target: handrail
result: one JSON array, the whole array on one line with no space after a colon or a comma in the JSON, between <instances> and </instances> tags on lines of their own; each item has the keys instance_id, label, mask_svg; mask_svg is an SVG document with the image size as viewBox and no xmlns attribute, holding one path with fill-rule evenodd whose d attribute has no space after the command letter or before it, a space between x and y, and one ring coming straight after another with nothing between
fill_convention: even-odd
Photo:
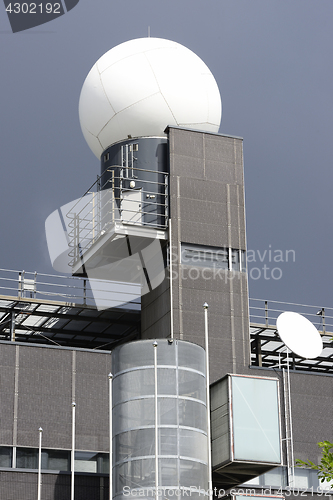
<instances>
[{"instance_id":1,"label":"handrail","mask_svg":"<svg viewBox=\"0 0 333 500\"><path fill-rule=\"evenodd\" d=\"M285 302L273 300L269 300L249 298L250 323L255 324L260 324L264 326L275 326L277 317L283 312L288 311L292 311L301 314L311 321L316 327L316 328L324 333L329 332L333 332L333 308L289 302Z\"/></svg>"},{"instance_id":2,"label":"handrail","mask_svg":"<svg viewBox=\"0 0 333 500\"><path fill-rule=\"evenodd\" d=\"M22 271L0 268L0 295L5 296L11 299L14 297L18 299L25 298L50 300L51 298L68 302L72 305L79 304L95 306L94 296L88 279L79 277L62 275L56 275L43 273ZM111 283L107 280L97 280L97 287L94 283L94 292L97 293L105 291L104 283ZM136 300L131 300L128 304L129 309L137 309L140 305L140 297ZM117 294L119 296L124 295L124 303L126 302L127 292L118 287ZM112 282L116 286L117 282Z\"/></svg>"},{"instance_id":3,"label":"handrail","mask_svg":"<svg viewBox=\"0 0 333 500\"><path fill-rule=\"evenodd\" d=\"M166 230L168 223L168 173L138 168L133 168L133 177L126 177L124 173L125 169L119 166L114 166L112 172L112 179L108 179L101 187L100 182L103 175L99 177L81 199L76 200L65 216L70 250L69 255L72 259L68 265L73 266L96 241L113 227L115 223L129 224L133 226L147 227ZM146 179L134 174L147 173L150 175ZM110 188L105 187L111 182ZM97 191L92 191L95 187Z\"/></svg>"}]
</instances>

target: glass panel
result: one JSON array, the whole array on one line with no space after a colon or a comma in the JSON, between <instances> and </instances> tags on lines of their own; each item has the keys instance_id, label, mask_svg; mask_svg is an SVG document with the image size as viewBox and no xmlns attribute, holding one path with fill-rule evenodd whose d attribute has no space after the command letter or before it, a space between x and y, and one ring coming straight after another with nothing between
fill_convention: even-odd
<instances>
[{"instance_id":1,"label":"glass panel","mask_svg":"<svg viewBox=\"0 0 333 500\"><path fill-rule=\"evenodd\" d=\"M152 341L144 342L140 341L125 344L113 352L112 359L112 366L113 374L115 375L119 372L127 369L134 368L140 366L154 366L154 358Z\"/></svg>"},{"instance_id":2,"label":"glass panel","mask_svg":"<svg viewBox=\"0 0 333 500\"><path fill-rule=\"evenodd\" d=\"M179 396L185 396L194 398L202 400L204 403L206 400L206 388L205 379L203 376L196 373L180 369L179 369L178 373L179 383Z\"/></svg>"},{"instance_id":3,"label":"glass panel","mask_svg":"<svg viewBox=\"0 0 333 500\"><path fill-rule=\"evenodd\" d=\"M12 465L12 448L10 447L0 447L0 467L6 467L10 468Z\"/></svg>"},{"instance_id":4,"label":"glass panel","mask_svg":"<svg viewBox=\"0 0 333 500\"><path fill-rule=\"evenodd\" d=\"M261 483L259 484L275 487L286 487L287 485L287 473L286 468L282 467L278 467L264 474L260 477Z\"/></svg>"},{"instance_id":5,"label":"glass panel","mask_svg":"<svg viewBox=\"0 0 333 500\"><path fill-rule=\"evenodd\" d=\"M16 453L16 467L18 468L22 468L37 469L38 467L38 449L21 448L17 448Z\"/></svg>"},{"instance_id":6,"label":"glass panel","mask_svg":"<svg viewBox=\"0 0 333 500\"><path fill-rule=\"evenodd\" d=\"M197 402L178 398L179 418L179 425L182 425L190 427L194 427L203 430L207 432L207 414L206 407L204 404Z\"/></svg>"},{"instance_id":7,"label":"glass panel","mask_svg":"<svg viewBox=\"0 0 333 500\"><path fill-rule=\"evenodd\" d=\"M180 449L179 454L183 457L187 457L200 460L207 462L207 449L208 445L207 440L207 436L199 432L191 430L185 429L180 429L179 432Z\"/></svg>"},{"instance_id":8,"label":"glass panel","mask_svg":"<svg viewBox=\"0 0 333 500\"><path fill-rule=\"evenodd\" d=\"M155 421L154 406L154 397L147 399L141 399L125 402L116 406L113 410L113 419L114 423L113 430L115 434L137 427L141 428L148 425L154 425Z\"/></svg>"},{"instance_id":9,"label":"glass panel","mask_svg":"<svg viewBox=\"0 0 333 500\"><path fill-rule=\"evenodd\" d=\"M141 429L123 433L118 435L114 438L115 454L115 460L116 462L140 456L148 456L155 455L155 440L154 427L149 429Z\"/></svg>"},{"instance_id":10,"label":"glass panel","mask_svg":"<svg viewBox=\"0 0 333 500\"><path fill-rule=\"evenodd\" d=\"M76 451L75 453L74 468L75 472L82 472L97 473L97 454L92 452L84 452Z\"/></svg>"},{"instance_id":11,"label":"glass panel","mask_svg":"<svg viewBox=\"0 0 333 500\"><path fill-rule=\"evenodd\" d=\"M311 489L309 488L313 487L315 491L319 485L318 480L317 474L316 472L309 469L302 469L296 468L294 469L295 481L294 488L307 489ZM313 476L313 474L310 474L314 472L316 476Z\"/></svg>"},{"instance_id":12,"label":"glass panel","mask_svg":"<svg viewBox=\"0 0 333 500\"><path fill-rule=\"evenodd\" d=\"M161 425L177 425L177 398L160 398L159 396L158 401L159 423Z\"/></svg>"},{"instance_id":13,"label":"glass panel","mask_svg":"<svg viewBox=\"0 0 333 500\"><path fill-rule=\"evenodd\" d=\"M109 454L107 453L99 453L97 456L97 472L100 473L109 474L110 469L109 468Z\"/></svg>"},{"instance_id":14,"label":"glass panel","mask_svg":"<svg viewBox=\"0 0 333 500\"><path fill-rule=\"evenodd\" d=\"M185 342L178 342L178 363L179 367L183 367L190 368L197 370L204 374L205 374L205 353L203 349L199 346Z\"/></svg>"},{"instance_id":15,"label":"glass panel","mask_svg":"<svg viewBox=\"0 0 333 500\"><path fill-rule=\"evenodd\" d=\"M149 459L135 460L123 463L115 468L115 486L116 492L122 492L125 486L132 488L149 487L154 486L155 474L155 458L153 457Z\"/></svg>"},{"instance_id":16,"label":"glass panel","mask_svg":"<svg viewBox=\"0 0 333 500\"><path fill-rule=\"evenodd\" d=\"M177 429L173 428L163 428L159 430L159 455L177 455Z\"/></svg>"},{"instance_id":17,"label":"glass panel","mask_svg":"<svg viewBox=\"0 0 333 500\"><path fill-rule=\"evenodd\" d=\"M280 448L279 413L277 386L277 381L273 380L245 377L231 376L232 386L232 411L234 439L234 456L236 460L247 460L274 463L281 463Z\"/></svg>"},{"instance_id":18,"label":"glass panel","mask_svg":"<svg viewBox=\"0 0 333 500\"><path fill-rule=\"evenodd\" d=\"M42 450L42 464L41 462L42 469L65 471L70 471L70 452L66 450Z\"/></svg>"},{"instance_id":19,"label":"glass panel","mask_svg":"<svg viewBox=\"0 0 333 500\"><path fill-rule=\"evenodd\" d=\"M203 246L187 244L182 243L181 254L181 262L183 265L197 267L203 267L228 269L228 249L215 247Z\"/></svg>"},{"instance_id":20,"label":"glass panel","mask_svg":"<svg viewBox=\"0 0 333 500\"><path fill-rule=\"evenodd\" d=\"M176 369L168 368L158 368L157 373L157 389L159 395L177 395L176 388Z\"/></svg>"},{"instance_id":21,"label":"glass panel","mask_svg":"<svg viewBox=\"0 0 333 500\"><path fill-rule=\"evenodd\" d=\"M244 250L240 250L241 261L242 271L245 272L247 267L246 256L246 252Z\"/></svg>"},{"instance_id":22,"label":"glass panel","mask_svg":"<svg viewBox=\"0 0 333 500\"><path fill-rule=\"evenodd\" d=\"M158 341L157 352L157 362L158 366L163 365L168 365L175 366L176 364L176 342L170 343L166 340L159 339Z\"/></svg>"},{"instance_id":23,"label":"glass panel","mask_svg":"<svg viewBox=\"0 0 333 500\"><path fill-rule=\"evenodd\" d=\"M189 487L193 486L207 490L208 488L208 475L207 466L198 462L187 460L179 460L180 468L180 484L184 487Z\"/></svg>"},{"instance_id":24,"label":"glass panel","mask_svg":"<svg viewBox=\"0 0 333 500\"><path fill-rule=\"evenodd\" d=\"M114 405L122 401L126 401L131 398L150 395L154 395L154 371L153 367L148 369L140 369L125 373L115 378L113 382L113 393Z\"/></svg>"},{"instance_id":25,"label":"glass panel","mask_svg":"<svg viewBox=\"0 0 333 500\"><path fill-rule=\"evenodd\" d=\"M169 458L167 459L163 458L159 460L160 476L160 482L162 487L171 486L177 486L178 484L177 463L177 459Z\"/></svg>"},{"instance_id":26,"label":"glass panel","mask_svg":"<svg viewBox=\"0 0 333 500\"><path fill-rule=\"evenodd\" d=\"M232 270L234 271L238 271L240 270L239 261L239 250L234 249L233 248L231 252L232 260Z\"/></svg>"}]
</instances>

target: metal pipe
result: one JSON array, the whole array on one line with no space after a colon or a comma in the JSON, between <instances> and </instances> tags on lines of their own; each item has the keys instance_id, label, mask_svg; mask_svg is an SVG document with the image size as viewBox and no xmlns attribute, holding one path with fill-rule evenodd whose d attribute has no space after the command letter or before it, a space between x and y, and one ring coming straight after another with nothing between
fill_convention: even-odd
<instances>
[{"instance_id":1,"label":"metal pipe","mask_svg":"<svg viewBox=\"0 0 333 500\"><path fill-rule=\"evenodd\" d=\"M289 360L288 349L287 352L287 371L288 393L288 403L289 415L290 437L290 441L291 461L292 483L293 487L295 484L294 464L294 460L293 439L293 432L292 421L291 404L291 400L290 379Z\"/></svg>"},{"instance_id":2,"label":"metal pipe","mask_svg":"<svg viewBox=\"0 0 333 500\"><path fill-rule=\"evenodd\" d=\"M171 217L169 220L169 271L170 277L169 275L170 285L170 334L172 341L174 337L173 326L173 267L172 262L173 258L172 245L171 221Z\"/></svg>"},{"instance_id":3,"label":"metal pipe","mask_svg":"<svg viewBox=\"0 0 333 500\"><path fill-rule=\"evenodd\" d=\"M14 310L12 310L11 315L11 341L15 342L15 314Z\"/></svg>"},{"instance_id":4,"label":"metal pipe","mask_svg":"<svg viewBox=\"0 0 333 500\"><path fill-rule=\"evenodd\" d=\"M71 461L71 500L74 500L74 484L75 454L75 415L76 403L72 401L72 440Z\"/></svg>"},{"instance_id":5,"label":"metal pipe","mask_svg":"<svg viewBox=\"0 0 333 500\"><path fill-rule=\"evenodd\" d=\"M38 465L38 487L37 500L41 500L41 454L42 438L42 434L43 430L40 426L39 431L39 446Z\"/></svg>"},{"instance_id":6,"label":"metal pipe","mask_svg":"<svg viewBox=\"0 0 333 500\"><path fill-rule=\"evenodd\" d=\"M159 477L158 462L158 415L157 392L157 346L158 344L156 340L153 344L154 350L154 371L155 391L154 395L155 411L155 499L158 500Z\"/></svg>"},{"instance_id":7,"label":"metal pipe","mask_svg":"<svg viewBox=\"0 0 333 500\"><path fill-rule=\"evenodd\" d=\"M112 480L112 380L113 376L111 372L108 374L109 384L109 500L112 500L113 485Z\"/></svg>"},{"instance_id":8,"label":"metal pipe","mask_svg":"<svg viewBox=\"0 0 333 500\"><path fill-rule=\"evenodd\" d=\"M268 326L268 301L265 301L265 324L267 328Z\"/></svg>"},{"instance_id":9,"label":"metal pipe","mask_svg":"<svg viewBox=\"0 0 333 500\"><path fill-rule=\"evenodd\" d=\"M211 453L211 439L210 406L210 393L209 370L209 359L208 336L208 304L206 301L203 305L204 310L205 322L205 344L206 366L206 394L207 416L207 435L208 451L208 492L209 498L212 499L212 495L213 491L212 486L212 476Z\"/></svg>"},{"instance_id":10,"label":"metal pipe","mask_svg":"<svg viewBox=\"0 0 333 500\"><path fill-rule=\"evenodd\" d=\"M287 352L287 376L284 366L283 369L283 376L284 398L285 413L286 445L287 462L288 480L288 486L294 486L294 463L293 440L292 418L291 413L291 399L290 382L289 359L288 349Z\"/></svg>"}]
</instances>

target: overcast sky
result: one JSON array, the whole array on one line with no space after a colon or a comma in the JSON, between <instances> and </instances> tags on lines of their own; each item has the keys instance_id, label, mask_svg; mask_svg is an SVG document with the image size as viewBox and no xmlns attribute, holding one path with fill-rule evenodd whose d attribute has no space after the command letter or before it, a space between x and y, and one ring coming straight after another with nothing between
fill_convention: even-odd
<instances>
[{"instance_id":1,"label":"overcast sky","mask_svg":"<svg viewBox=\"0 0 333 500\"><path fill-rule=\"evenodd\" d=\"M98 58L109 49L129 39L147 36L149 25L151 36L174 40L186 46L202 58L214 75L221 92L223 109L220 133L244 137L244 151L248 249L252 251L249 269L254 269L248 281L251 297L332 307L333 264L332 251L333 176L332 165L333 100L332 95L333 69L333 0L170 0L166 3L159 0L80 0L79 4L63 17L36 28L12 34L4 6L0 5L1 80L0 111L1 120L0 221L1 233L0 268L54 273L48 256L44 228L44 221L50 213L64 204L79 197L94 182L99 171L99 162L85 143L78 120L78 99L85 77Z\"/></svg>"}]
</instances>

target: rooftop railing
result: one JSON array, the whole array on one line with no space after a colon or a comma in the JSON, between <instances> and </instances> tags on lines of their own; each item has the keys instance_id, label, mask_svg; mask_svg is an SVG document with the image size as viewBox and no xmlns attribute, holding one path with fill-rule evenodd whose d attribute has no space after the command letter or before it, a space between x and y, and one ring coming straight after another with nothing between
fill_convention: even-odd
<instances>
[{"instance_id":1,"label":"rooftop railing","mask_svg":"<svg viewBox=\"0 0 333 500\"><path fill-rule=\"evenodd\" d=\"M71 249L69 255L73 259L69 262L71 266L77 262L92 245L113 228L115 223L166 230L168 223L168 174L164 172L151 171L146 169L132 168L132 177L128 176L125 168L115 166L108 170L108 179L102 184L102 180L105 173L92 185L82 198L76 200L65 215L65 221L68 231L69 245Z\"/></svg>"},{"instance_id":2,"label":"rooftop railing","mask_svg":"<svg viewBox=\"0 0 333 500\"><path fill-rule=\"evenodd\" d=\"M59 275L4 269L0 269L0 295L18 298L28 298L42 300L64 302L71 306L78 304L95 306L95 301L94 296L88 279L84 278L63 275ZM94 286L94 293L105 292L105 285L112 286L117 289L117 299L123 295L124 303L128 309L140 309L140 297L135 300L128 301L128 292L124 286L119 287L116 282L111 282L108 280L94 280L98 282ZM110 301L110 308L114 306L111 299Z\"/></svg>"},{"instance_id":3,"label":"rooftop railing","mask_svg":"<svg viewBox=\"0 0 333 500\"><path fill-rule=\"evenodd\" d=\"M276 328L276 321L278 316L285 311L289 311L296 312L303 315L313 323L317 329L323 333L333 332L333 308L311 305L307 305L296 303L292 303L270 300L256 299L250 298L249 302L250 320L251 324L262 325L266 327L272 327Z\"/></svg>"}]
</instances>

